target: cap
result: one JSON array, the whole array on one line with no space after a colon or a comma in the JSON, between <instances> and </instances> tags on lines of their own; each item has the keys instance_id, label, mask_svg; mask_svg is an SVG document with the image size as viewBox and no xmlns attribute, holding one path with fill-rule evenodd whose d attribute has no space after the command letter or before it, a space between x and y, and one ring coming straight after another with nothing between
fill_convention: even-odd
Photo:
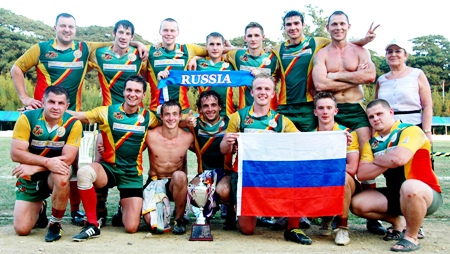
<instances>
[{"instance_id":1,"label":"cap","mask_svg":"<svg viewBox=\"0 0 450 254\"><path fill-rule=\"evenodd\" d=\"M408 43L405 42L400 40L393 39L385 48L386 51L390 46L395 45L401 48L406 50Z\"/></svg>"}]
</instances>

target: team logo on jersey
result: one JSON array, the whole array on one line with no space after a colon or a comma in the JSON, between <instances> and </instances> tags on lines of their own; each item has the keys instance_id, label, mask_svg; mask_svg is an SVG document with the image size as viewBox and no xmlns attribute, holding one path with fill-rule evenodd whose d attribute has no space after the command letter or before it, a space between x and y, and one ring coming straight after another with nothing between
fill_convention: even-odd
<instances>
[{"instance_id":1,"label":"team logo on jersey","mask_svg":"<svg viewBox=\"0 0 450 254\"><path fill-rule=\"evenodd\" d=\"M45 56L46 58L53 59L58 57L58 53L51 51L50 51L46 53Z\"/></svg>"},{"instance_id":2,"label":"team logo on jersey","mask_svg":"<svg viewBox=\"0 0 450 254\"><path fill-rule=\"evenodd\" d=\"M155 57L158 57L162 55L162 53L159 49L157 50L153 53L154 58Z\"/></svg>"},{"instance_id":3,"label":"team logo on jersey","mask_svg":"<svg viewBox=\"0 0 450 254\"><path fill-rule=\"evenodd\" d=\"M204 62L202 62L201 61L200 66L206 68L209 66L208 63Z\"/></svg>"},{"instance_id":4,"label":"team logo on jersey","mask_svg":"<svg viewBox=\"0 0 450 254\"><path fill-rule=\"evenodd\" d=\"M373 149L377 149L379 144L378 140L376 140L371 144L371 148Z\"/></svg>"},{"instance_id":5,"label":"team logo on jersey","mask_svg":"<svg viewBox=\"0 0 450 254\"><path fill-rule=\"evenodd\" d=\"M176 50L175 55L177 57L182 57L184 54L184 52L180 50Z\"/></svg>"},{"instance_id":6,"label":"team logo on jersey","mask_svg":"<svg viewBox=\"0 0 450 254\"><path fill-rule=\"evenodd\" d=\"M56 134L58 137L63 137L65 135L66 131L66 130L65 128L61 126L61 127L58 128Z\"/></svg>"},{"instance_id":7,"label":"team logo on jersey","mask_svg":"<svg viewBox=\"0 0 450 254\"><path fill-rule=\"evenodd\" d=\"M227 68L229 67L229 63L225 62L222 64L222 68L226 69Z\"/></svg>"},{"instance_id":8,"label":"team logo on jersey","mask_svg":"<svg viewBox=\"0 0 450 254\"><path fill-rule=\"evenodd\" d=\"M32 131L33 135L37 136L41 136L43 134L43 130L40 125L36 125L33 129Z\"/></svg>"},{"instance_id":9,"label":"team logo on jersey","mask_svg":"<svg viewBox=\"0 0 450 254\"><path fill-rule=\"evenodd\" d=\"M103 54L102 54L101 58L106 61L108 61L112 59L113 59L113 57L110 53L106 52Z\"/></svg>"},{"instance_id":10,"label":"team logo on jersey","mask_svg":"<svg viewBox=\"0 0 450 254\"><path fill-rule=\"evenodd\" d=\"M398 134L397 132L393 134L390 139L388 147L391 147L393 144L398 138Z\"/></svg>"},{"instance_id":11,"label":"team logo on jersey","mask_svg":"<svg viewBox=\"0 0 450 254\"><path fill-rule=\"evenodd\" d=\"M128 53L128 60L132 61L132 62L136 60L137 59L135 54L134 53L130 53L129 55Z\"/></svg>"},{"instance_id":12,"label":"team logo on jersey","mask_svg":"<svg viewBox=\"0 0 450 254\"><path fill-rule=\"evenodd\" d=\"M114 112L113 115L114 118L118 120L122 120L124 117L122 113L120 112Z\"/></svg>"},{"instance_id":13,"label":"team logo on jersey","mask_svg":"<svg viewBox=\"0 0 450 254\"><path fill-rule=\"evenodd\" d=\"M277 121L276 123L275 119L271 119L268 124L269 124L270 127L275 128L277 125Z\"/></svg>"},{"instance_id":14,"label":"team logo on jersey","mask_svg":"<svg viewBox=\"0 0 450 254\"><path fill-rule=\"evenodd\" d=\"M269 65L271 62L272 61L268 58L264 58L262 61L263 64L265 65Z\"/></svg>"},{"instance_id":15,"label":"team logo on jersey","mask_svg":"<svg viewBox=\"0 0 450 254\"><path fill-rule=\"evenodd\" d=\"M82 52L80 50L76 50L76 52L75 50L73 54L75 58L79 58L82 57Z\"/></svg>"},{"instance_id":16,"label":"team logo on jersey","mask_svg":"<svg viewBox=\"0 0 450 254\"><path fill-rule=\"evenodd\" d=\"M254 121L250 116L246 116L244 120L244 124L247 125L249 125L253 123Z\"/></svg>"},{"instance_id":17,"label":"team logo on jersey","mask_svg":"<svg viewBox=\"0 0 450 254\"><path fill-rule=\"evenodd\" d=\"M138 121L139 123L143 123L145 120L144 116L142 115L138 115Z\"/></svg>"},{"instance_id":18,"label":"team logo on jersey","mask_svg":"<svg viewBox=\"0 0 450 254\"><path fill-rule=\"evenodd\" d=\"M240 56L240 60L244 62L247 62L249 59L247 54L243 54L245 55Z\"/></svg>"}]
</instances>

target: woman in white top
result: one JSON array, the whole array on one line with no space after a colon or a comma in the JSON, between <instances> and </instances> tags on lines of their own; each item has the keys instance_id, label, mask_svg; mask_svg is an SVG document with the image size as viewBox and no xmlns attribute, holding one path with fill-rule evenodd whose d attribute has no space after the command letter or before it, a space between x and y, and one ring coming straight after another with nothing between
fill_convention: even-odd
<instances>
[{"instance_id":1,"label":"woman in white top","mask_svg":"<svg viewBox=\"0 0 450 254\"><path fill-rule=\"evenodd\" d=\"M375 98L385 99L394 110L396 120L400 120L405 123L415 124L422 128L430 142L432 141L431 136L431 125L433 113L431 91L429 83L423 71L419 69L410 67L406 65L408 54L405 49L404 43L394 40L386 46L386 59L391 71L383 75L378 78L376 87Z\"/></svg>"}]
</instances>

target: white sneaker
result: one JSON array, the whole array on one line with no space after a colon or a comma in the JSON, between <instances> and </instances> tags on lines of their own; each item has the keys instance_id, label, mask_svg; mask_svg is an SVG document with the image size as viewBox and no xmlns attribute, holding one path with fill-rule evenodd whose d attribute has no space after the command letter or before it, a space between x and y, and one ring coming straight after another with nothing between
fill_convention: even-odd
<instances>
[{"instance_id":1,"label":"white sneaker","mask_svg":"<svg viewBox=\"0 0 450 254\"><path fill-rule=\"evenodd\" d=\"M335 243L338 245L344 246L350 243L349 233L347 228L338 228L337 233L336 231Z\"/></svg>"}]
</instances>

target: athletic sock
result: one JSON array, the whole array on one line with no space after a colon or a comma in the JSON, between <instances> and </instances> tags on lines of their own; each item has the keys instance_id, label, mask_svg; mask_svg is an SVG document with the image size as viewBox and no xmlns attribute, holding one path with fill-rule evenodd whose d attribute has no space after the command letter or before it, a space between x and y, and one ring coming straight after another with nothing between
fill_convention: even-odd
<instances>
[{"instance_id":1,"label":"athletic sock","mask_svg":"<svg viewBox=\"0 0 450 254\"><path fill-rule=\"evenodd\" d=\"M78 182L76 180L74 181L71 180L70 183L70 198L69 196L70 204L70 211L72 212L79 211L80 207L80 202L81 202L79 193L77 185Z\"/></svg>"},{"instance_id":2,"label":"athletic sock","mask_svg":"<svg viewBox=\"0 0 450 254\"><path fill-rule=\"evenodd\" d=\"M79 191L80 197L82 201L86 216L89 223L94 225L98 228L98 224L96 212L97 198L96 193L94 187L84 190L78 189Z\"/></svg>"}]
</instances>

